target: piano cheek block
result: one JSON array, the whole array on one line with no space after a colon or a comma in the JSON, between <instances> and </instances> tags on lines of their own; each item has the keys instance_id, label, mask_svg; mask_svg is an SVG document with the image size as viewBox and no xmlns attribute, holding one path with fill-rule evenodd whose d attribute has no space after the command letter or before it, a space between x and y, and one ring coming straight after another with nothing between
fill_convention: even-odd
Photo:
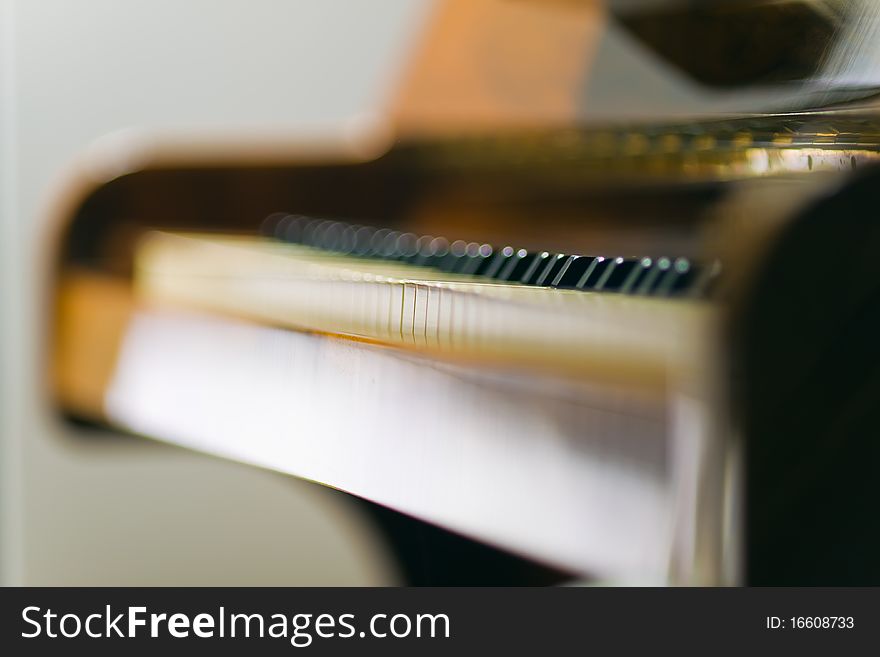
<instances>
[{"instance_id":1,"label":"piano cheek block","mask_svg":"<svg viewBox=\"0 0 880 657\"><path fill-rule=\"evenodd\" d=\"M867 171L846 188L812 206L783 230L760 270L734 324L731 380L735 383L733 400L746 438L746 504L748 581L755 584L880 584L880 522L878 518L880 460L880 222L873 220L880 205L880 169Z\"/></svg>"}]
</instances>

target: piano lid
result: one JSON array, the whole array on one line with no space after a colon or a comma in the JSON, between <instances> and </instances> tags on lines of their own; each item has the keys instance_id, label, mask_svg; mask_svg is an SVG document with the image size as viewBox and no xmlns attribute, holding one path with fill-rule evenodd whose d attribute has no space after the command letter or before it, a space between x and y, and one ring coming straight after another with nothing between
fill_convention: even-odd
<instances>
[{"instance_id":1,"label":"piano lid","mask_svg":"<svg viewBox=\"0 0 880 657\"><path fill-rule=\"evenodd\" d=\"M544 0L441 0L390 112L400 133L441 133L627 120L691 120L708 116L800 111L873 96L880 85L880 5L866 0L726 0L722 2L695 2L683 0Z\"/></svg>"}]
</instances>

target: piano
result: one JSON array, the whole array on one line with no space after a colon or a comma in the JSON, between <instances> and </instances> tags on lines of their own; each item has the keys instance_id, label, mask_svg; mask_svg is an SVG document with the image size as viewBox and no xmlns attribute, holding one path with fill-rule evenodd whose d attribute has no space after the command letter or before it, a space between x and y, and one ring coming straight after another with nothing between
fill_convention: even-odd
<instances>
[{"instance_id":1,"label":"piano","mask_svg":"<svg viewBox=\"0 0 880 657\"><path fill-rule=\"evenodd\" d=\"M47 335L46 360L53 405L64 416L301 477L590 581L683 585L867 584L880 582L880 525L875 521L880 334L880 224L873 219L880 173L880 126L870 37L851 38L856 25L880 25L871 3L753 2L712 3L447 0L440 2L397 96L385 116L360 118L308 141L271 136L130 134L106 140L84 155L54 203L53 330ZM658 90L647 65L676 71L670 89ZM624 48L643 64L626 69L617 58Z\"/></svg>"}]
</instances>

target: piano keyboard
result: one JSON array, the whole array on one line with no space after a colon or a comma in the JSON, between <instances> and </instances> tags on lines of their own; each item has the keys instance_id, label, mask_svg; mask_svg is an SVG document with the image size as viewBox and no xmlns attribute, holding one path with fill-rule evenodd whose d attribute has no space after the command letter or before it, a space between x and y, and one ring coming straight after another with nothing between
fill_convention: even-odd
<instances>
[{"instance_id":1,"label":"piano keyboard","mask_svg":"<svg viewBox=\"0 0 880 657\"><path fill-rule=\"evenodd\" d=\"M275 238L159 233L144 236L135 259L135 286L142 300L238 316L277 326L369 340L475 363L533 368L561 374L664 385L671 373L694 372L702 357L694 346L703 342L714 308L702 299L718 270L671 258L658 260L525 252L437 239L328 221L290 217L273 217L268 229Z\"/></svg>"},{"instance_id":2,"label":"piano keyboard","mask_svg":"<svg viewBox=\"0 0 880 657\"><path fill-rule=\"evenodd\" d=\"M682 257L632 257L553 253L546 251L533 251L508 245L500 248L488 244L428 236L325 219L276 213L265 220L261 233L282 242L309 247L332 254L425 267L449 275L474 277L497 283L510 283L558 289L668 297L705 297L721 271L720 262L702 267Z\"/></svg>"}]
</instances>

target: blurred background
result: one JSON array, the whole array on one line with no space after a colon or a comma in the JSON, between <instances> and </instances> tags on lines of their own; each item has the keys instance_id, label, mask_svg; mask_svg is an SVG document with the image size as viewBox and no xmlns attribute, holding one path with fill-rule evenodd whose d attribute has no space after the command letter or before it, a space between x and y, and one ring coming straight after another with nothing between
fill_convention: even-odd
<instances>
[{"instance_id":1,"label":"blurred background","mask_svg":"<svg viewBox=\"0 0 880 657\"><path fill-rule=\"evenodd\" d=\"M110 0L1 0L0 5L0 211L0 343L2 350L2 392L0 396L1 546L3 584L53 585L192 584L385 584L399 582L399 575L371 524L348 496L290 478L151 442L135 440L71 441L43 395L39 344L44 327L50 226L44 224L49 198L77 154L102 135L129 128L264 129L268 126L305 134L382 108L426 16L427 0L387 0L377 3L326 0L118 1Z\"/></svg>"}]
</instances>

